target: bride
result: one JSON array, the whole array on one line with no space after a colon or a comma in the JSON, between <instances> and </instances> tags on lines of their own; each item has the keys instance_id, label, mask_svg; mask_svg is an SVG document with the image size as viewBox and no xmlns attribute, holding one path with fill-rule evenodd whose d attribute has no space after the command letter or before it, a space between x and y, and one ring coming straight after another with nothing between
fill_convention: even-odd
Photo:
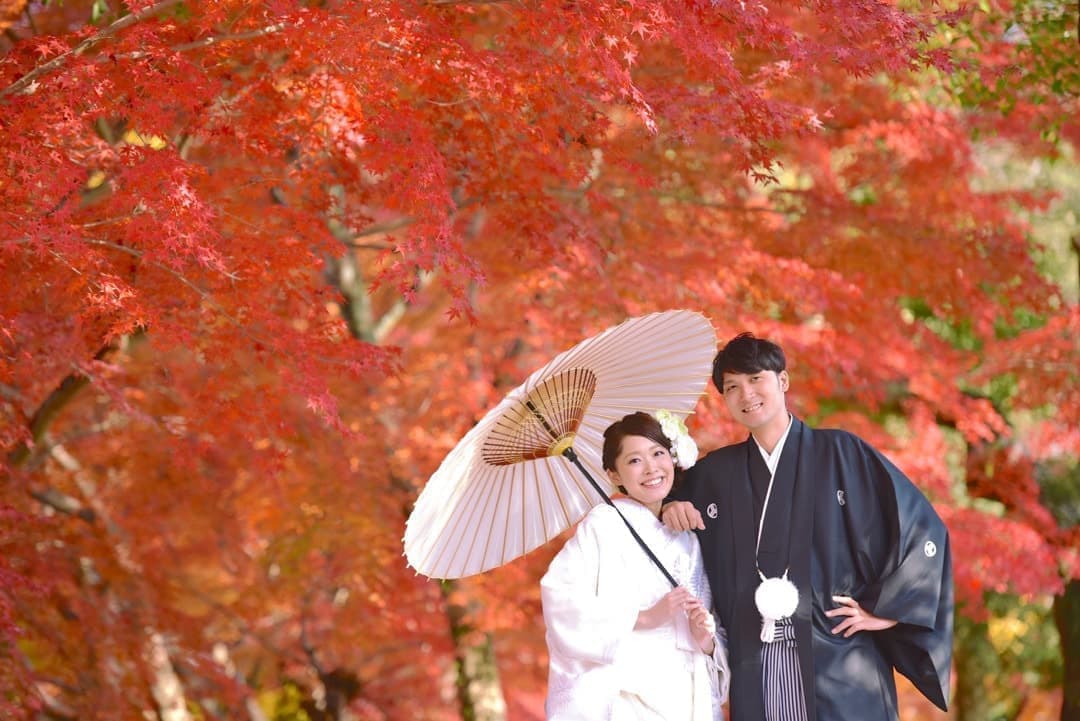
<instances>
[{"instance_id":1,"label":"bride","mask_svg":"<svg viewBox=\"0 0 1080 721\"><path fill-rule=\"evenodd\" d=\"M657 516L679 473L696 461L697 450L680 420L661 411L655 416L638 411L610 425L604 435L603 466L613 484L628 496L592 509L554 559L540 584L549 656L549 676L546 712L548 721L717 721L723 718L721 703L726 699L729 676L723 630L718 630L711 612L711 593L704 573L698 541L694 533L667 530ZM638 545L620 517L620 512L681 584L673 589Z\"/></svg>"}]
</instances>

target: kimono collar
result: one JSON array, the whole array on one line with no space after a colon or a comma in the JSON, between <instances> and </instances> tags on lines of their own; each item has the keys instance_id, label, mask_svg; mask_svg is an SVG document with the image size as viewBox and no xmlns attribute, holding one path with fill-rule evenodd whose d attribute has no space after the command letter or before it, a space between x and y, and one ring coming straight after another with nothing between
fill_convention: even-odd
<instances>
[{"instance_id":1,"label":"kimono collar","mask_svg":"<svg viewBox=\"0 0 1080 721\"><path fill-rule=\"evenodd\" d=\"M786 441L792 428L794 422L794 418L789 412L789 422L784 432L778 440L770 454L758 443L755 437L754 442L765 461L767 467L771 475L774 475Z\"/></svg>"},{"instance_id":2,"label":"kimono collar","mask_svg":"<svg viewBox=\"0 0 1080 721\"><path fill-rule=\"evenodd\" d=\"M682 532L669 529L644 505L630 498L619 498L614 500L618 508L639 533L659 533L666 537L678 537Z\"/></svg>"}]
</instances>

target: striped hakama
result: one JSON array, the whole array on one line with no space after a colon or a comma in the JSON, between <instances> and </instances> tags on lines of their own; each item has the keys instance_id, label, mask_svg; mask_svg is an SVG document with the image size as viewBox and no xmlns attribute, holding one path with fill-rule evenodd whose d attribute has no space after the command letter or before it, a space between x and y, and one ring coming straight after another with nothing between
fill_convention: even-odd
<instances>
[{"instance_id":1,"label":"striped hakama","mask_svg":"<svg viewBox=\"0 0 1080 721\"><path fill-rule=\"evenodd\" d=\"M773 640L762 645L762 687L765 716L765 721L807 721L807 716L794 627L789 618L776 622Z\"/></svg>"}]
</instances>

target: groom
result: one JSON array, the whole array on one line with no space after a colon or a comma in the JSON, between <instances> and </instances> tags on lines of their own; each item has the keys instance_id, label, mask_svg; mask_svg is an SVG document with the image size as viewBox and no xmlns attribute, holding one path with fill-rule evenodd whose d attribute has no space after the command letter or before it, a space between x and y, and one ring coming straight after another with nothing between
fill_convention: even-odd
<instances>
[{"instance_id":1,"label":"groom","mask_svg":"<svg viewBox=\"0 0 1080 721\"><path fill-rule=\"evenodd\" d=\"M731 721L896 721L898 715L893 669L908 677L927 698L944 710L947 704L952 642L953 593L948 531L924 496L894 465L861 439L842 430L814 430L787 412L785 396L789 383L784 353L778 345L745 332L728 342L715 358L712 377L731 415L751 432L748 440L712 451L690 469L661 512L664 523L675 530L697 529L718 616L727 633L731 671Z\"/></svg>"}]
</instances>

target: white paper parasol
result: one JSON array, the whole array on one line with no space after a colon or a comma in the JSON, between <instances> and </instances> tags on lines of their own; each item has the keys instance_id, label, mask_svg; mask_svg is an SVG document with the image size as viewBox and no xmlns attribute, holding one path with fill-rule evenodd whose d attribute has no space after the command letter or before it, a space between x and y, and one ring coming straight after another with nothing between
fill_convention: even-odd
<instances>
[{"instance_id":1,"label":"white paper parasol","mask_svg":"<svg viewBox=\"0 0 1080 721\"><path fill-rule=\"evenodd\" d=\"M426 484L405 527L404 548L409 564L431 578L462 578L495 568L533 550L579 521L591 507L606 501L612 489L600 461L605 428L631 412L665 409L683 418L691 412L705 388L716 348L715 332L709 320L695 311L675 310L629 319L559 354L510 393L456 444Z\"/></svg>"}]
</instances>

